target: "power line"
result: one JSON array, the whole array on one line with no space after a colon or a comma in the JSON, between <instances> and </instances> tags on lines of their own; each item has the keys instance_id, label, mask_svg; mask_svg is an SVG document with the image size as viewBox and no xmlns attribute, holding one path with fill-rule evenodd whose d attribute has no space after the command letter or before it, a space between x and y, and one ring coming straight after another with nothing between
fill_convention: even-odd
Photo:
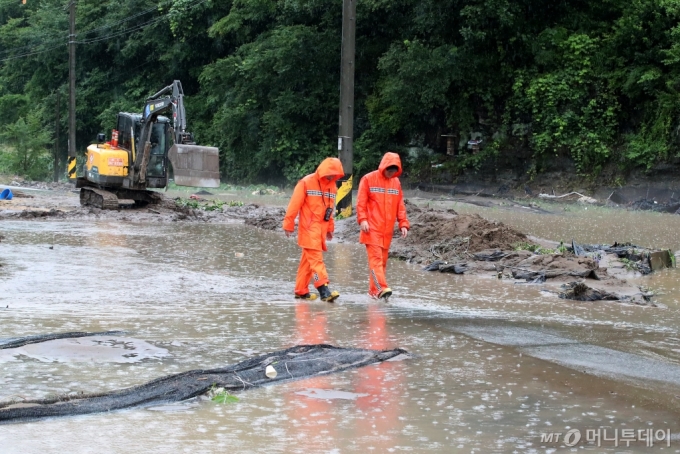
<instances>
[{"instance_id":1,"label":"power line","mask_svg":"<svg viewBox=\"0 0 680 454\"><path fill-rule=\"evenodd\" d=\"M140 30L156 23L163 21L166 17L161 16L148 21L144 23L130 28L122 31L112 33L106 36L88 39L89 40L76 41L77 44L90 44L106 40L120 36L129 33Z\"/></svg>"},{"instance_id":2,"label":"power line","mask_svg":"<svg viewBox=\"0 0 680 454\"><path fill-rule=\"evenodd\" d=\"M119 32L115 32L111 34L105 36L82 41L77 41L78 44L89 44L109 39L120 36L124 34L133 32L154 24L168 18L172 13L168 11L168 13L150 20L144 23ZM186 11L190 10L210 0L201 0L186 8Z\"/></svg>"},{"instance_id":3,"label":"power line","mask_svg":"<svg viewBox=\"0 0 680 454\"><path fill-rule=\"evenodd\" d=\"M42 46L58 42L64 40L64 38L57 38L50 40L31 46L24 46L0 51L0 55L18 51L26 49L28 51L23 53L2 59L0 61L3 62L45 53L60 47L68 42L68 36L65 41L55 46L40 50L34 50ZM167 19L173 13L169 12L141 24L100 37L93 38L75 42L82 45L96 43L138 31ZM128 21L157 9L155 7L143 11L127 18L111 24L94 29L82 32L81 35L87 35L96 31L103 30ZM184 10L188 11L210 0L200 0Z\"/></svg>"},{"instance_id":4,"label":"power line","mask_svg":"<svg viewBox=\"0 0 680 454\"><path fill-rule=\"evenodd\" d=\"M117 22L94 29L81 32L83 34L89 34L98 31L113 27L117 25L131 20L135 18L148 13L152 11L157 10L157 7L153 7L146 10L140 12L132 16L130 16Z\"/></svg>"},{"instance_id":5,"label":"power line","mask_svg":"<svg viewBox=\"0 0 680 454\"><path fill-rule=\"evenodd\" d=\"M2 51L0 51L0 55L9 53L13 52L17 52L21 51L25 49L34 49L40 46L47 45L58 42L62 42L63 40L68 38L67 34L65 39L64 37L50 39L37 44L28 45L19 47L6 49Z\"/></svg>"},{"instance_id":6,"label":"power line","mask_svg":"<svg viewBox=\"0 0 680 454\"><path fill-rule=\"evenodd\" d=\"M85 35L109 28L113 27L131 20L155 10L157 10L157 7L153 7L146 10L140 12L134 15L126 17L126 18L105 26L100 27L90 30L85 31L80 33L81 35ZM2 51L0 51L0 55L18 51L25 49L32 49L42 45L50 44L56 42L63 40L65 38L55 38L47 41L44 41L36 45L29 45L16 48L7 49Z\"/></svg>"},{"instance_id":7,"label":"power line","mask_svg":"<svg viewBox=\"0 0 680 454\"><path fill-rule=\"evenodd\" d=\"M51 51L60 47L67 45L69 43L61 43L63 44L46 49L40 51L30 52L5 58L4 59L0 59L0 62L3 62L21 58L39 54Z\"/></svg>"}]
</instances>

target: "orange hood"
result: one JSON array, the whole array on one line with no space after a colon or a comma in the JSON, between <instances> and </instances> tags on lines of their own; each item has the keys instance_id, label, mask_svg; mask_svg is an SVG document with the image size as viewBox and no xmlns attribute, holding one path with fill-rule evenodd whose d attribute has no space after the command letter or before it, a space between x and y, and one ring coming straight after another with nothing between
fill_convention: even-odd
<instances>
[{"instance_id":1,"label":"orange hood","mask_svg":"<svg viewBox=\"0 0 680 454\"><path fill-rule=\"evenodd\" d=\"M400 158L398 154L393 152L387 152L383 157L379 166L380 173L384 178L384 172L387 167L395 165L398 167L398 171L395 173L394 177L399 177L402 173L402 169L401 162Z\"/></svg>"},{"instance_id":2,"label":"orange hood","mask_svg":"<svg viewBox=\"0 0 680 454\"><path fill-rule=\"evenodd\" d=\"M315 172L317 177L323 186L324 185L334 183L339 179L343 177L344 173L341 161L337 158L325 158L319 165ZM330 182L324 178L332 175L333 178Z\"/></svg>"}]
</instances>

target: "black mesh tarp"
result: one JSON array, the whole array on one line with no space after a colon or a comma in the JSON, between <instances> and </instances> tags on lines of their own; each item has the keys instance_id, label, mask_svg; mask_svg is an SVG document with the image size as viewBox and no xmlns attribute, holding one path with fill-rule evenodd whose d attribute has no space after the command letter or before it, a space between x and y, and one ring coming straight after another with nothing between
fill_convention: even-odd
<instances>
[{"instance_id":1,"label":"black mesh tarp","mask_svg":"<svg viewBox=\"0 0 680 454\"><path fill-rule=\"evenodd\" d=\"M17 348L29 344L44 342L52 340L70 338L75 338L97 336L111 336L125 334L121 331L107 331L105 332L77 332L55 333L36 335L17 338L6 338L0 339L0 349L4 349Z\"/></svg>"},{"instance_id":2,"label":"black mesh tarp","mask_svg":"<svg viewBox=\"0 0 680 454\"><path fill-rule=\"evenodd\" d=\"M229 392L239 391L276 382L300 379L319 375L323 375L377 363L391 359L401 354L407 354L404 350L398 349L381 351L338 347L322 344L297 346L284 350L258 356L227 367L207 370L193 370L161 378L130 388L105 393L69 395L49 399L29 400L17 402L0 403L0 423L38 419L42 418L102 412L138 406L153 405L186 400L203 394L214 388L223 388ZM277 372L276 378L268 378L264 372L270 364Z\"/></svg>"}]
</instances>

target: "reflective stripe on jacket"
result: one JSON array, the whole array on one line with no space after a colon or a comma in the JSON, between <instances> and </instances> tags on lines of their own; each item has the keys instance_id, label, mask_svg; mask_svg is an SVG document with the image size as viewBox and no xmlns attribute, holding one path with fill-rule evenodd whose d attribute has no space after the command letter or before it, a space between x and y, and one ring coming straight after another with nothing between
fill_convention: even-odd
<instances>
[{"instance_id":1,"label":"reflective stripe on jacket","mask_svg":"<svg viewBox=\"0 0 680 454\"><path fill-rule=\"evenodd\" d=\"M400 182L398 177L402 172L401 162L398 154L389 152L384 155L377 171L370 172L360 180L356 210L358 224L368 220L369 232L360 231L360 243L379 245L384 248L389 248L393 236L394 224L397 219L400 227L410 228L405 206ZM396 164L398 170L393 177L388 179L384 175L385 168Z\"/></svg>"},{"instance_id":2,"label":"reflective stripe on jacket","mask_svg":"<svg viewBox=\"0 0 680 454\"><path fill-rule=\"evenodd\" d=\"M333 216L335 209L335 199L337 191L336 181L344 175L341 161L337 158L326 158L318 167L315 173L303 177L296 186L292 197L289 203L283 223L283 230L288 231L294 231L296 218L299 213L298 230L298 245L304 248L326 251L326 233L334 231L334 223ZM331 215L329 221L323 221L327 208L331 208ZM333 177L330 181L324 177Z\"/></svg>"}]
</instances>

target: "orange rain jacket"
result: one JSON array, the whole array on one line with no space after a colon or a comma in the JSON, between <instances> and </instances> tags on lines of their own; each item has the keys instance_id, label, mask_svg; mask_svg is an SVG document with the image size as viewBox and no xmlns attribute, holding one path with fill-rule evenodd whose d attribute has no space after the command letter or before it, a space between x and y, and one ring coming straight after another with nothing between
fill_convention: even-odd
<instances>
[{"instance_id":1,"label":"orange rain jacket","mask_svg":"<svg viewBox=\"0 0 680 454\"><path fill-rule=\"evenodd\" d=\"M399 178L402 172L400 157L397 153L388 152L383 157L378 170L367 174L360 180L356 210L358 223L369 221L369 233L360 231L360 243L378 245L384 248L388 249L392 241L395 220L398 220L400 229L404 227L409 229L410 225L408 220ZM393 178L385 178L384 173L385 169L395 164L399 169Z\"/></svg>"},{"instance_id":2,"label":"orange rain jacket","mask_svg":"<svg viewBox=\"0 0 680 454\"><path fill-rule=\"evenodd\" d=\"M303 177L296 186L292 197L289 203L283 223L283 231L294 231L295 220L299 212L298 233L298 244L301 248L327 251L326 236L328 232L334 232L334 221L335 201L337 190L336 183L344 174L341 162L338 158L326 158L318 167L315 173ZM327 208L333 209L329 221L324 221L324 216ZM334 177L329 181L324 177L328 176Z\"/></svg>"}]
</instances>

